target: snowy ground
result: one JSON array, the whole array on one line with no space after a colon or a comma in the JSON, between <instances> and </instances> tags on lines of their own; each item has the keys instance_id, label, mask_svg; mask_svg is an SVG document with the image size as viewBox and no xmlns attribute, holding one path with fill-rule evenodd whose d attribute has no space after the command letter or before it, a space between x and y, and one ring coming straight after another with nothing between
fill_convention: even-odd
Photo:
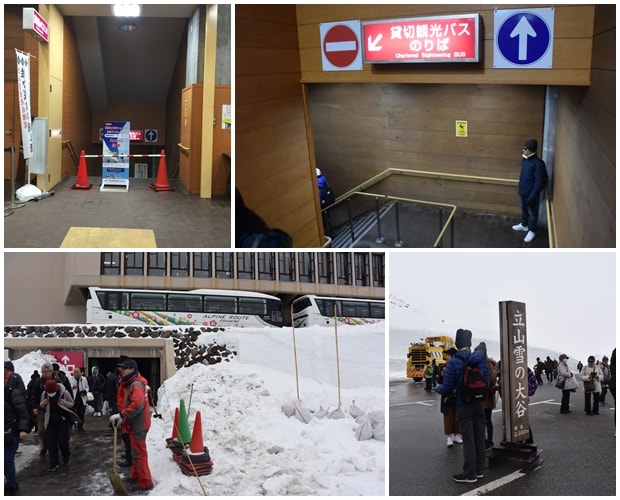
<instances>
[{"instance_id":1,"label":"snowy ground","mask_svg":"<svg viewBox=\"0 0 620 500\"><path fill-rule=\"evenodd\" d=\"M239 353L232 361L210 366L196 365L180 370L163 384L158 393L158 410L163 419L153 419L148 438L149 462L155 485L150 495L207 495L211 496L248 495L367 495L382 496L386 495L385 474L386 452L381 423L385 408L385 333L384 324L338 328L338 356L336 356L336 335L333 329L316 327L295 330L297 369L295 361L292 330L267 328L231 330L215 334L202 334L199 342L209 343L214 340ZM201 411L204 444L208 447L214 464L213 474L197 478L184 475L170 457L165 441L172 433L174 412L181 398L188 407L192 392L188 426L193 429L196 411ZM13 362L17 371L26 379L32 371L39 368L44 356L38 351ZM298 389L302 408L313 413L308 424L295 416L287 417L282 408L291 409L296 403ZM338 409L340 400L344 417L339 419L318 416L324 410L331 412ZM94 482L109 483L106 471L93 478ZM350 413L360 408L364 414L356 420ZM25 453L19 460L30 460L36 453ZM375 425L373 438L371 420Z\"/></svg>"}]
</instances>

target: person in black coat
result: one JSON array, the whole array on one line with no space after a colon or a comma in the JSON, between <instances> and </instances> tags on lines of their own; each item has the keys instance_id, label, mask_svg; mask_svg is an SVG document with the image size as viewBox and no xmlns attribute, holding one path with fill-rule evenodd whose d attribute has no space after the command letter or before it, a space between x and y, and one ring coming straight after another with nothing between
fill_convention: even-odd
<instances>
[{"instance_id":1,"label":"person in black coat","mask_svg":"<svg viewBox=\"0 0 620 500\"><path fill-rule=\"evenodd\" d=\"M104 401L107 401L109 406L110 414L114 414L118 412L117 403L117 387L119 375L119 370L117 367L114 371L110 371L106 376L106 381L104 387Z\"/></svg>"},{"instance_id":2,"label":"person in black coat","mask_svg":"<svg viewBox=\"0 0 620 500\"><path fill-rule=\"evenodd\" d=\"M240 247L255 248L261 247L266 248L289 248L293 246L293 242L291 236L284 231L278 228L270 228L264 220L255 212L246 205L240 191L236 188L235 197L235 247L240 248Z\"/></svg>"},{"instance_id":3,"label":"person in black coat","mask_svg":"<svg viewBox=\"0 0 620 500\"><path fill-rule=\"evenodd\" d=\"M25 389L23 381L19 375L14 373L14 368L11 362L5 362L5 383L4 416L5 434L4 473L6 481L4 488L5 495L15 495L19 489L16 479L15 456L19 447L20 441L26 438L31 429L31 422L25 399Z\"/></svg>"},{"instance_id":4,"label":"person in black coat","mask_svg":"<svg viewBox=\"0 0 620 500\"><path fill-rule=\"evenodd\" d=\"M545 164L537 155L538 142L534 139L528 139L524 144L522 148L523 151L518 193L521 199L521 223L512 226L512 230L528 232L523 241L529 243L535 238L537 229L540 194L546 186L547 180L547 172Z\"/></svg>"},{"instance_id":5,"label":"person in black coat","mask_svg":"<svg viewBox=\"0 0 620 500\"><path fill-rule=\"evenodd\" d=\"M100 372L98 366L93 366L91 369L91 376L87 377L88 383L94 397L93 406L95 410L94 416L102 416L103 403L104 397L104 388L106 380L105 376Z\"/></svg>"}]
</instances>

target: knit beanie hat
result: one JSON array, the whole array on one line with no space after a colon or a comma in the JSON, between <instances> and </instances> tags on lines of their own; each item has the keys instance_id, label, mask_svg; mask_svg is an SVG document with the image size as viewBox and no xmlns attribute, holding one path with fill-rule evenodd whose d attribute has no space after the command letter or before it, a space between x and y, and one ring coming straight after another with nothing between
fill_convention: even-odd
<instances>
[{"instance_id":1,"label":"knit beanie hat","mask_svg":"<svg viewBox=\"0 0 620 500\"><path fill-rule=\"evenodd\" d=\"M465 348L471 348L472 342L472 332L468 330L462 329L458 329L456 334L455 344L458 350Z\"/></svg>"},{"instance_id":2,"label":"knit beanie hat","mask_svg":"<svg viewBox=\"0 0 620 500\"><path fill-rule=\"evenodd\" d=\"M536 140L532 138L525 141L524 146L524 147L533 152L536 152L537 150L538 144Z\"/></svg>"},{"instance_id":3,"label":"knit beanie hat","mask_svg":"<svg viewBox=\"0 0 620 500\"><path fill-rule=\"evenodd\" d=\"M51 379L45 382L44 387L45 392L50 393L54 393L59 391L59 387L57 382L55 380Z\"/></svg>"}]
</instances>

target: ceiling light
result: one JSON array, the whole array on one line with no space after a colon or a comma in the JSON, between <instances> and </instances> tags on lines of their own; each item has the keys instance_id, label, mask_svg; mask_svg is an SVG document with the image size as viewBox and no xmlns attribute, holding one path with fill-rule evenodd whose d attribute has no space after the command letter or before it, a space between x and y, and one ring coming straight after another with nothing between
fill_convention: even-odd
<instances>
[{"instance_id":1,"label":"ceiling light","mask_svg":"<svg viewBox=\"0 0 620 500\"><path fill-rule=\"evenodd\" d=\"M137 30L137 25L132 21L125 21L119 25L119 29L122 31L127 32L132 32Z\"/></svg>"},{"instance_id":2,"label":"ceiling light","mask_svg":"<svg viewBox=\"0 0 620 500\"><path fill-rule=\"evenodd\" d=\"M141 5L137 4L114 4L113 9L114 15L120 17L136 17L140 16L141 10Z\"/></svg>"}]
</instances>

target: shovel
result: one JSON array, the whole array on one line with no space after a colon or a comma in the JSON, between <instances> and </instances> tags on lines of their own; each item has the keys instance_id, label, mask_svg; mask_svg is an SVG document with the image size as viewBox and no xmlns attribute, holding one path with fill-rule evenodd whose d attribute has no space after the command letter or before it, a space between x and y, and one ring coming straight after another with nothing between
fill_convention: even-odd
<instances>
[{"instance_id":1,"label":"shovel","mask_svg":"<svg viewBox=\"0 0 620 500\"><path fill-rule=\"evenodd\" d=\"M108 476L112 485L115 494L125 496L128 494L126 487L120 476L119 476L116 471L117 445L117 432L119 425L119 421L112 424L114 429L113 452L113 466L112 471L108 472Z\"/></svg>"}]
</instances>

